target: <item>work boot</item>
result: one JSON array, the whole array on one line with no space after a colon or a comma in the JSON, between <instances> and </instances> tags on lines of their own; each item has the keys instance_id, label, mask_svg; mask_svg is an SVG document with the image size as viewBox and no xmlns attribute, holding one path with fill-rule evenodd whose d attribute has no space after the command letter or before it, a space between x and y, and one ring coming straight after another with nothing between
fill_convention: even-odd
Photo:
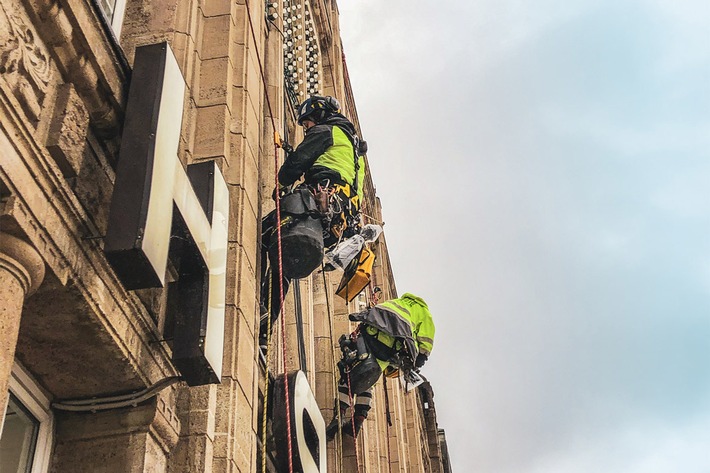
<instances>
[{"instance_id":1,"label":"work boot","mask_svg":"<svg viewBox=\"0 0 710 473\"><path fill-rule=\"evenodd\" d=\"M326 436L328 440L332 440L337 434L339 428L346 420L346 414L347 410L340 410L340 415L338 415L337 410L334 414L334 417L326 428Z\"/></svg>"},{"instance_id":2,"label":"work boot","mask_svg":"<svg viewBox=\"0 0 710 473\"><path fill-rule=\"evenodd\" d=\"M349 419L343 426L342 431L344 435L348 435L352 437L357 437L361 428L363 423L364 423L365 417L361 415L354 415L354 434L353 431L353 420Z\"/></svg>"},{"instance_id":3,"label":"work boot","mask_svg":"<svg viewBox=\"0 0 710 473\"><path fill-rule=\"evenodd\" d=\"M336 417L338 416L334 417L326 428L326 437L328 441L333 440L337 434L340 425L338 417Z\"/></svg>"}]
</instances>

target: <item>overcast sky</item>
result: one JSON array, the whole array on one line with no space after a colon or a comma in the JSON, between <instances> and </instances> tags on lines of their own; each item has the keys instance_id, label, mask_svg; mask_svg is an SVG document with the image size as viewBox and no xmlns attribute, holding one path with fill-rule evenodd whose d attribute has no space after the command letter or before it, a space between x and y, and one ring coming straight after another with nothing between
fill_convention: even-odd
<instances>
[{"instance_id":1,"label":"overcast sky","mask_svg":"<svg viewBox=\"0 0 710 473\"><path fill-rule=\"evenodd\" d=\"M428 301L437 325L435 347L424 373L433 383L440 427L446 429L454 473L710 473L710 1L504 0L339 0L344 46L374 180L383 205L386 234L399 292L414 292Z\"/></svg>"}]
</instances>

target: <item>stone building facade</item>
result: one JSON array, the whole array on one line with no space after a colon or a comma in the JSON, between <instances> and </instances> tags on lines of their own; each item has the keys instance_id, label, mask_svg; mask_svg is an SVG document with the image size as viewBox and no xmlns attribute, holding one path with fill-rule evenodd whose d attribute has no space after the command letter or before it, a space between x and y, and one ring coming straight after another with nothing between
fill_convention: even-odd
<instances>
[{"instance_id":1,"label":"stone building facade","mask_svg":"<svg viewBox=\"0 0 710 473\"><path fill-rule=\"evenodd\" d=\"M277 325L267 360L258 350L260 221L271 210L276 158L284 157L274 146L274 130L294 144L301 139L293 107L313 92L339 97L345 113L360 128L340 41L336 0L282 0L276 3L240 0L0 0L0 406L4 407L0 443L0 469L4 472L241 472L274 471L286 454L284 445L274 441L278 402L263 403L275 394L269 389L284 371L302 370L324 419L331 419L335 395L338 336L352 330L346 315L374 301L370 288L349 305L334 295L340 275L316 272L291 289L284 308L285 335ZM105 251L112 218L122 175L118 163L133 159L126 130L137 129L127 105L134 88L141 89L144 78L135 66L137 48L162 43L177 65L183 86L160 92L163 102L178 100L181 113L153 117L159 131L168 118L177 119L175 146L182 166L214 162L213 177L224 184L229 210L222 217L226 228L223 302L207 324L223 323L218 342L207 341L220 357L216 364L202 342L191 349L188 362L176 360L183 343L176 328L185 309L174 306L188 263L175 264L172 235L169 261L158 275L164 287L131 287ZM358 440L327 443L327 472L450 472L429 383L406 395L396 380L376 385L373 410ZM383 300L397 295L384 234L376 245L377 260L371 288L380 287ZM383 218L369 171L365 183L364 214L375 223ZM220 384L208 382L210 368L216 371ZM184 211L172 189L177 213ZM181 215L188 228L195 216ZM212 286L214 265L206 264Z\"/></svg>"}]
</instances>

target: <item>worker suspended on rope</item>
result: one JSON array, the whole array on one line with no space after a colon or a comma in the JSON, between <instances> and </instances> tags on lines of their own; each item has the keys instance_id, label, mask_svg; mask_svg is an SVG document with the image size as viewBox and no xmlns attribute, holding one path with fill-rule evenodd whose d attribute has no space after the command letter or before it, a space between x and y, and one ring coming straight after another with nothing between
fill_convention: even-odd
<instances>
[{"instance_id":1,"label":"worker suspended on rope","mask_svg":"<svg viewBox=\"0 0 710 473\"><path fill-rule=\"evenodd\" d=\"M276 320L280 311L280 302L287 291L291 279L305 277L322 263L323 249L330 249L343 239L358 234L360 230L360 206L365 169L363 155L366 151L366 143L358 138L353 124L340 113L340 105L335 98L314 95L305 100L298 108L298 124L304 127L305 138L294 151L286 143L282 144L287 154L285 161L278 173L279 189L274 190L274 198L281 198L283 262L283 295L279 294L279 274L275 246L276 212L272 212L262 220L261 327L262 339L266 339L265 331L267 315L270 311L272 321ZM305 181L294 189L288 189L302 177Z\"/></svg>"},{"instance_id":2,"label":"worker suspended on rope","mask_svg":"<svg viewBox=\"0 0 710 473\"><path fill-rule=\"evenodd\" d=\"M338 364L341 374L338 389L337 410L326 430L327 438L333 440L340 426L343 433L356 437L371 407L372 389L382 373L390 377L408 376L411 371L418 372L427 360L432 350L435 329L431 314L425 301L419 297L406 292L402 297L386 301L359 313L349 315L350 320L360 322L356 330L348 336L343 335L340 340L340 344L343 356ZM346 412L349 407L353 408L350 416L346 418Z\"/></svg>"}]
</instances>

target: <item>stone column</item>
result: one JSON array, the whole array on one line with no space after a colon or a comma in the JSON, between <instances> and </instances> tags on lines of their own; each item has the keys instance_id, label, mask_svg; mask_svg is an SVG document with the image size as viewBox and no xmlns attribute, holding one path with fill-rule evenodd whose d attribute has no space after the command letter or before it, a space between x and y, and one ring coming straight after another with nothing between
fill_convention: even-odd
<instances>
[{"instance_id":1,"label":"stone column","mask_svg":"<svg viewBox=\"0 0 710 473\"><path fill-rule=\"evenodd\" d=\"M0 427L3 423L8 397L8 388L19 332L21 315L24 299L38 288L44 276L45 268L44 262L38 253L31 245L20 239L5 233L0 233L0 383Z\"/></svg>"}]
</instances>

